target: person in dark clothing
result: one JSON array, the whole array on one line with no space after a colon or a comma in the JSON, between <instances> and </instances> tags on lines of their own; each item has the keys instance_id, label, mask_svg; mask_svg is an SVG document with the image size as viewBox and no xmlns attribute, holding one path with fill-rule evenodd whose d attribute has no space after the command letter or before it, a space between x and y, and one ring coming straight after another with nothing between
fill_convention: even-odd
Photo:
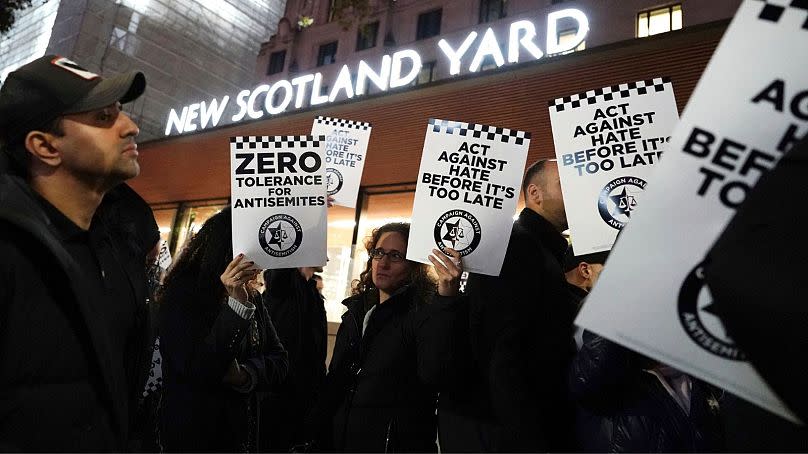
<instances>
[{"instance_id":1,"label":"person in dark clothing","mask_svg":"<svg viewBox=\"0 0 808 454\"><path fill-rule=\"evenodd\" d=\"M145 306L145 311L140 310L146 321L140 324L142 331L137 334L137 344L132 344L126 355L129 366L134 368L126 374L138 378L132 388L134 405L130 405L130 429L127 451L155 451L159 448L156 442L156 406L158 402L155 398L148 399L144 396L143 389L149 375L157 324L156 305L149 276L152 263L155 262L160 240L159 228L149 204L126 184L122 183L107 193L99 209L109 221L111 235L131 262L133 280L146 288L145 293L140 293L139 303Z\"/></svg>"},{"instance_id":2,"label":"person in dark clothing","mask_svg":"<svg viewBox=\"0 0 808 454\"><path fill-rule=\"evenodd\" d=\"M711 452L723 450L723 438L719 412L720 394L707 384L627 349L592 333L584 330L582 347L571 364L569 375L570 394L579 408L576 416L577 450L585 452Z\"/></svg>"},{"instance_id":3,"label":"person in dark clothing","mask_svg":"<svg viewBox=\"0 0 808 454\"><path fill-rule=\"evenodd\" d=\"M566 281L571 294L573 304L577 311L581 306L586 296L592 289L600 276L609 253L608 251L580 255L576 255L572 246L569 246L565 254L563 266Z\"/></svg>"},{"instance_id":4,"label":"person in dark clothing","mask_svg":"<svg viewBox=\"0 0 808 454\"><path fill-rule=\"evenodd\" d=\"M232 258L231 209L227 208L206 221L181 254L166 278L160 297L162 323L160 348L162 353L164 386L160 430L161 444L168 451L256 452L259 446L258 429L260 418L259 392L269 392L286 378L288 367L287 355L278 338L268 313L258 294L246 285L259 271L241 254Z\"/></svg>"},{"instance_id":5,"label":"person in dark clothing","mask_svg":"<svg viewBox=\"0 0 808 454\"><path fill-rule=\"evenodd\" d=\"M704 263L704 277L713 297L713 306L730 336L747 355L755 368L790 409L804 422L808 419L808 398L803 385L808 380L803 358L808 345L805 327L808 323L808 309L804 303L808 294L808 285L798 264L808 253L804 241L791 241L800 238L808 225L808 217L801 207L808 196L805 171L808 166L808 136L792 146L773 170L761 177L709 253ZM722 416L725 425L727 449L738 452L808 452L808 429L759 408L732 395L728 395Z\"/></svg>"},{"instance_id":6,"label":"person in dark clothing","mask_svg":"<svg viewBox=\"0 0 808 454\"><path fill-rule=\"evenodd\" d=\"M466 287L468 302L470 359L457 362L459 367L465 362L471 366L465 377L467 389L463 392L441 393L440 439L442 449L452 452L564 451L572 446L572 412L566 394L566 372L574 350L572 335L574 311L561 265L567 243L560 232L566 228L566 218L557 166L554 161L538 161L528 169L523 185L526 206L514 224L500 276L470 275Z\"/></svg>"},{"instance_id":7,"label":"person in dark clothing","mask_svg":"<svg viewBox=\"0 0 808 454\"><path fill-rule=\"evenodd\" d=\"M315 271L323 271L321 267L306 267L302 268L270 270L265 272L266 290L263 295L264 303L268 310L282 342L289 355L289 373L284 383L264 401L263 406L266 410L261 422L262 451L287 452L296 443L304 439L303 425L305 418L312 409L326 375L327 335L327 324L324 302L316 288L316 283L312 278Z\"/></svg>"},{"instance_id":8,"label":"person in dark clothing","mask_svg":"<svg viewBox=\"0 0 808 454\"><path fill-rule=\"evenodd\" d=\"M713 297L713 306L726 328L728 334L746 354L755 368L787 406L804 422L808 421L808 392L804 389L808 379L808 370L805 366L805 353L808 349L808 282L800 265L808 253L808 243L803 239L808 223L808 216L804 207L808 194L808 181L805 177L808 166L808 135L792 146L782 157L775 168L762 176L708 254L703 267L705 282Z\"/></svg>"},{"instance_id":9,"label":"person in dark clothing","mask_svg":"<svg viewBox=\"0 0 808 454\"><path fill-rule=\"evenodd\" d=\"M126 449L134 397L143 384L142 369L138 363L146 331L145 281L142 277L145 257L139 243L125 244L121 232L139 232L142 227L123 217L127 204L117 205L113 188L139 173L135 137L140 130L121 109L121 104L137 99L146 88L143 74L134 72L105 79L62 57L51 55L39 58L8 75L0 93L0 136L2 171L0 178L0 359L0 451L105 451Z\"/></svg>"},{"instance_id":10,"label":"person in dark clothing","mask_svg":"<svg viewBox=\"0 0 808 454\"><path fill-rule=\"evenodd\" d=\"M571 244L567 250L564 257L564 271L568 289L570 293L572 303L577 313L583 305L584 301L596 283L604 267L605 262L608 257L609 251L578 255L576 255ZM575 328L574 335L576 346L579 350L583 342L582 337L583 329Z\"/></svg>"},{"instance_id":11,"label":"person in dark clothing","mask_svg":"<svg viewBox=\"0 0 808 454\"><path fill-rule=\"evenodd\" d=\"M429 321L445 307L441 298L454 298L457 294L462 267L458 253L450 250L451 258L437 251L430 257L439 277L437 290L424 265L405 260L410 224L392 223L376 229L366 244L369 256L366 268L354 287L354 295L342 302L347 308L337 335L334 353L324 389L311 418L317 441L315 449L354 452L436 452L436 388L433 378L441 375L443 355L431 348ZM434 298L438 299L431 304L426 304Z\"/></svg>"}]
</instances>

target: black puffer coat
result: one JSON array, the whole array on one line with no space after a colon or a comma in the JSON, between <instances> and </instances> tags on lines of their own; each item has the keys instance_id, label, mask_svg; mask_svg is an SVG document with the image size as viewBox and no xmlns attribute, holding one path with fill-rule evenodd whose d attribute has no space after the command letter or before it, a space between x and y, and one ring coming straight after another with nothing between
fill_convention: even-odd
<instances>
[{"instance_id":1,"label":"black puffer coat","mask_svg":"<svg viewBox=\"0 0 808 454\"><path fill-rule=\"evenodd\" d=\"M656 376L644 370L654 364L651 360L585 330L583 336L584 344L571 365L569 379L571 394L577 405L576 430L579 450L586 452L705 452L719 450L722 446L721 426L718 413L718 398L706 384L692 379L690 411L689 416L667 392Z\"/></svg>"},{"instance_id":2,"label":"black puffer coat","mask_svg":"<svg viewBox=\"0 0 808 454\"><path fill-rule=\"evenodd\" d=\"M430 347L430 323L435 320L431 316L446 306L442 304L418 304L415 289L406 286L382 304L375 305L363 336L362 327L366 312L378 299L378 293L373 291L346 299L343 303L348 308L338 332L333 356L324 389L314 415L314 425L320 427L317 449L333 449L351 452L436 452L436 388L432 378L443 376L440 353Z\"/></svg>"}]
</instances>

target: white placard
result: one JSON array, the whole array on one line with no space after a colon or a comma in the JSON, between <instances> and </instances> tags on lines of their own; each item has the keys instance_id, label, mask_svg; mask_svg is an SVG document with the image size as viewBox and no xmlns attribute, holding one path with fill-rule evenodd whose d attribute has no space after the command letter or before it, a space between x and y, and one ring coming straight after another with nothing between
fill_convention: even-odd
<instances>
[{"instance_id":1,"label":"white placard","mask_svg":"<svg viewBox=\"0 0 808 454\"><path fill-rule=\"evenodd\" d=\"M334 205L355 208L363 170L371 129L370 123L318 116L314 121L312 128L312 136L325 136L326 183L328 195L334 198Z\"/></svg>"},{"instance_id":2,"label":"white placard","mask_svg":"<svg viewBox=\"0 0 808 454\"><path fill-rule=\"evenodd\" d=\"M443 120L429 119L419 173L412 215L412 223L407 252L407 259L430 264L427 257L435 249L453 248L463 256L465 271L498 276L502 266L511 231L531 135L525 132L482 125Z\"/></svg>"},{"instance_id":3,"label":"white placard","mask_svg":"<svg viewBox=\"0 0 808 454\"><path fill-rule=\"evenodd\" d=\"M326 235L327 217L324 152L324 136L245 136L231 138L231 180L233 248L234 254L244 253L261 268L270 269L326 265Z\"/></svg>"},{"instance_id":4,"label":"white placard","mask_svg":"<svg viewBox=\"0 0 808 454\"><path fill-rule=\"evenodd\" d=\"M610 250L617 234L630 219L634 211L639 205L650 174L661 155L679 118L670 78L656 78L595 89L550 101L550 114L555 148L570 233L577 255Z\"/></svg>"},{"instance_id":5,"label":"white placard","mask_svg":"<svg viewBox=\"0 0 808 454\"><path fill-rule=\"evenodd\" d=\"M765 2L746 0L740 7L697 86L647 189L643 207L637 212L615 248L598 283L575 323L606 337L723 388L786 418L796 419L749 364L710 309L712 298L702 279L700 263L759 177L773 167L782 154L808 131L808 66L800 56L808 55L808 11L799 7L778 6Z\"/></svg>"}]
</instances>

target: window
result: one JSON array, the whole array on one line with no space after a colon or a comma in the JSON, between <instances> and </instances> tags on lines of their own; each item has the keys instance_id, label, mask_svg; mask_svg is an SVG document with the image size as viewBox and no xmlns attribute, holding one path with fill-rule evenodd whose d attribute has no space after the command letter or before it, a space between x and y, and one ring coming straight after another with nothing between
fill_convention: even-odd
<instances>
[{"instance_id":1,"label":"window","mask_svg":"<svg viewBox=\"0 0 808 454\"><path fill-rule=\"evenodd\" d=\"M558 32L558 44L561 46L571 42L575 37L577 33L577 29L570 29ZM585 40L573 49L560 53L563 54L567 54L572 52L584 50L585 48Z\"/></svg>"},{"instance_id":2,"label":"window","mask_svg":"<svg viewBox=\"0 0 808 454\"><path fill-rule=\"evenodd\" d=\"M230 204L225 198L221 200L212 200L187 204L183 204L180 208L176 223L174 227L175 230L172 254L175 257L179 255L190 240L199 230L207 219L214 215Z\"/></svg>"},{"instance_id":3,"label":"window","mask_svg":"<svg viewBox=\"0 0 808 454\"><path fill-rule=\"evenodd\" d=\"M645 37L674 30L678 30L682 28L682 11L681 4L638 13L637 26L637 37Z\"/></svg>"},{"instance_id":4,"label":"window","mask_svg":"<svg viewBox=\"0 0 808 454\"><path fill-rule=\"evenodd\" d=\"M435 79L435 69L436 61L431 61L423 63L421 69L418 74L417 78L412 83L413 86L425 84L431 82Z\"/></svg>"},{"instance_id":5,"label":"window","mask_svg":"<svg viewBox=\"0 0 808 454\"><path fill-rule=\"evenodd\" d=\"M284 68L286 52L286 49L281 51L273 52L270 56L269 63L267 71L267 75L270 75L282 72Z\"/></svg>"},{"instance_id":6,"label":"window","mask_svg":"<svg viewBox=\"0 0 808 454\"><path fill-rule=\"evenodd\" d=\"M359 51L375 47L379 28L379 21L378 21L358 27L357 37L356 51Z\"/></svg>"},{"instance_id":7,"label":"window","mask_svg":"<svg viewBox=\"0 0 808 454\"><path fill-rule=\"evenodd\" d=\"M440 34L440 30L442 14L442 9L439 9L421 14L418 16L416 40L426 39Z\"/></svg>"},{"instance_id":8,"label":"window","mask_svg":"<svg viewBox=\"0 0 808 454\"><path fill-rule=\"evenodd\" d=\"M492 21L506 17L505 8L505 0L480 0L479 23L483 23Z\"/></svg>"},{"instance_id":9,"label":"window","mask_svg":"<svg viewBox=\"0 0 808 454\"><path fill-rule=\"evenodd\" d=\"M330 0L329 4L328 17L328 22L332 22L335 18L337 8L341 6L338 2L340 0Z\"/></svg>"},{"instance_id":10,"label":"window","mask_svg":"<svg viewBox=\"0 0 808 454\"><path fill-rule=\"evenodd\" d=\"M338 43L337 40L329 43L321 45L319 48L317 60L317 66L322 66L334 63L336 60L337 47Z\"/></svg>"}]
</instances>

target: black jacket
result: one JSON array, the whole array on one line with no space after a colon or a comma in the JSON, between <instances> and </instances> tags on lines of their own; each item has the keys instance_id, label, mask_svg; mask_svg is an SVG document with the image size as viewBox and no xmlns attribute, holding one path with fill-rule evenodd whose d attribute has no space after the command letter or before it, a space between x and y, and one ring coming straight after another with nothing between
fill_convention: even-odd
<instances>
[{"instance_id":1,"label":"black jacket","mask_svg":"<svg viewBox=\"0 0 808 454\"><path fill-rule=\"evenodd\" d=\"M317 448L353 452L436 452L435 437L436 384L433 379L442 375L441 352L432 349L430 317L444 307L438 297L433 304L419 304L414 288L406 286L382 304L375 305L363 336L362 329L366 307L371 307L378 298L377 290L347 298L343 303L347 308L338 332L334 352L324 388L314 415L314 423L320 428Z\"/></svg>"},{"instance_id":2,"label":"black jacket","mask_svg":"<svg viewBox=\"0 0 808 454\"><path fill-rule=\"evenodd\" d=\"M255 322L242 318L228 306L226 302L208 307L173 293L176 297L161 301L161 352L163 360L163 381L164 385L161 420L161 442L167 451L186 451L253 452L257 450L259 415L258 392L268 392L284 380L288 369L287 355L277 336L268 313L260 299L256 299ZM250 393L240 393L221 382L233 359L251 369L257 377L256 387ZM253 340L253 331L257 327L257 342Z\"/></svg>"},{"instance_id":3,"label":"black jacket","mask_svg":"<svg viewBox=\"0 0 808 454\"><path fill-rule=\"evenodd\" d=\"M803 264L808 253L808 241L804 240L808 223L808 212L805 208L808 197L808 180L805 173L808 168L808 136L785 154L776 167L761 178L708 254L704 269L705 280L714 298L714 306L726 327L727 332L747 355L756 369L777 394L804 422L808 420L808 393L805 388L808 378L805 357L808 350L808 281L804 275Z\"/></svg>"},{"instance_id":4,"label":"black jacket","mask_svg":"<svg viewBox=\"0 0 808 454\"><path fill-rule=\"evenodd\" d=\"M126 358L123 370L112 365L120 362L112 356L110 336L104 319L97 310L98 301L90 301L83 272L58 240L53 226L29 187L20 177L0 174L0 359L0 450L91 451L123 450L127 437L133 399L142 388L144 366L136 363L145 356L136 352L143 344L147 326L145 299L145 282L136 276L143 273L143 257L137 264L128 252L118 247L119 239L110 234L115 219L107 218L101 207L92 223L101 222L109 234L106 239L130 282L135 301L145 303L137 307L137 323L132 333L115 333L128 338L131 355Z\"/></svg>"},{"instance_id":5,"label":"black jacket","mask_svg":"<svg viewBox=\"0 0 808 454\"><path fill-rule=\"evenodd\" d=\"M656 376L644 370L653 366L655 362L592 333L584 330L582 347L571 364L569 376L571 395L577 405L576 426L578 450L585 452L704 452L721 450L722 433L718 410L719 399L706 384L692 378L690 413L686 413L668 393Z\"/></svg>"},{"instance_id":6,"label":"black jacket","mask_svg":"<svg viewBox=\"0 0 808 454\"><path fill-rule=\"evenodd\" d=\"M296 443L306 441L303 429L304 420L313 407L326 375L327 325L324 302L316 289L314 280L307 281L296 268L271 270L266 273L267 289L262 296L279 337L289 356L289 372L284 383L261 404L268 410L263 413L261 422L262 432L262 450L286 452Z\"/></svg>"},{"instance_id":7,"label":"black jacket","mask_svg":"<svg viewBox=\"0 0 808 454\"><path fill-rule=\"evenodd\" d=\"M500 277L471 274L466 287L469 303L470 374L465 378L468 388L464 393L447 393L441 400L441 444L446 451L556 451L570 449L572 435L572 411L566 395L566 371L574 350L572 338L572 323L576 307L571 303L561 264L568 243L551 224L535 212L525 208L514 224Z\"/></svg>"}]
</instances>

